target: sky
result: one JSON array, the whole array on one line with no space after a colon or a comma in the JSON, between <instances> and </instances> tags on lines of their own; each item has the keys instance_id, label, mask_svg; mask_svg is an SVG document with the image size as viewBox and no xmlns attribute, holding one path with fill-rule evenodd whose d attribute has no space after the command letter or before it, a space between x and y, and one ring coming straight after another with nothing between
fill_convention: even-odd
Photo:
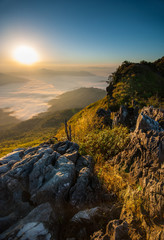
<instances>
[{"instance_id":1,"label":"sky","mask_svg":"<svg viewBox=\"0 0 164 240\"><path fill-rule=\"evenodd\" d=\"M7 63L12 66L12 51L18 46L23 44L33 47L39 54L40 63L46 63L60 65L64 64L98 66L110 66L119 64L125 60L137 62L142 60L153 61L164 55L164 0L139 0L135 1L119 0L50 0L0 0L0 65Z\"/></svg>"}]
</instances>

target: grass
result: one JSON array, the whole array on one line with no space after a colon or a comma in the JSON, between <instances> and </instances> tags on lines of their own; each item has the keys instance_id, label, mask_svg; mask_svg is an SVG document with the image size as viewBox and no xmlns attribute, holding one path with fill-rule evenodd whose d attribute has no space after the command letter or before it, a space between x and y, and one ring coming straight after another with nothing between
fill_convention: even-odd
<instances>
[{"instance_id":1,"label":"grass","mask_svg":"<svg viewBox=\"0 0 164 240\"><path fill-rule=\"evenodd\" d=\"M118 126L111 129L109 126L104 126L102 119L98 117L96 113L99 108L108 108L107 97L95 103L90 105L75 115L68 121L68 125L71 125L72 131L72 140L78 143L80 147L80 153L84 155L89 154L94 158L95 164L95 172L103 186L110 192L114 192L123 206L123 211L127 212L132 217L128 217L130 224L134 219L140 229L141 225L141 221L142 217L141 211L142 199L142 190L141 186L136 185L132 178L130 177L129 173L124 170L118 168L111 163L111 159L120 152L125 149L128 144L130 140L130 137L128 128L122 126ZM65 131L63 125L58 132L56 136L61 140L66 139Z\"/></svg>"},{"instance_id":2,"label":"grass","mask_svg":"<svg viewBox=\"0 0 164 240\"><path fill-rule=\"evenodd\" d=\"M16 139L17 138L11 139L7 139L0 142L0 157L2 157L14 150L14 149L19 148L25 148L39 145L40 144L45 141L46 141L52 137L53 137L53 135L54 129L46 129L46 131L35 132L31 132L25 133L26 134L20 136Z\"/></svg>"}]
</instances>

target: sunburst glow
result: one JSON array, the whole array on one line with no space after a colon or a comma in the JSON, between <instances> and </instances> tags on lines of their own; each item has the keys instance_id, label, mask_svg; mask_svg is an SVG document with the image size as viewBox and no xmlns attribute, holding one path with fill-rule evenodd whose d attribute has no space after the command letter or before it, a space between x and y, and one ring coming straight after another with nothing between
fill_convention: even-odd
<instances>
[{"instance_id":1,"label":"sunburst glow","mask_svg":"<svg viewBox=\"0 0 164 240\"><path fill-rule=\"evenodd\" d=\"M34 63L38 61L39 59L38 55L34 48L27 46L20 46L18 47L14 50L13 55L14 60L18 61L20 63L29 65Z\"/></svg>"}]
</instances>

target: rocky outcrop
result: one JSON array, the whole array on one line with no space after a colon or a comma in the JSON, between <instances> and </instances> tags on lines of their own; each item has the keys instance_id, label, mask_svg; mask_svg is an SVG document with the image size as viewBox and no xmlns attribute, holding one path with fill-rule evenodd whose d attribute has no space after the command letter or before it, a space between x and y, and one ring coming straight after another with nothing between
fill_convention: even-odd
<instances>
[{"instance_id":1,"label":"rocky outcrop","mask_svg":"<svg viewBox=\"0 0 164 240\"><path fill-rule=\"evenodd\" d=\"M139 186L139 190L143 200L141 211L143 219L142 220L143 225L148 235L151 234L150 226L157 223L159 227L158 232L162 225L161 225L164 220L164 185L163 181L164 177L164 132L162 128L159 124L163 117L164 113L162 110L156 109L149 107L142 110L137 120L135 131L131 135L131 140L129 144L125 150L117 155L113 160L114 165L128 173L135 183L135 184ZM126 219L127 215L126 207L124 205L122 213L122 218ZM151 239L150 235L148 239ZM162 239L161 237L156 239Z\"/></svg>"},{"instance_id":2,"label":"rocky outcrop","mask_svg":"<svg viewBox=\"0 0 164 240\"><path fill-rule=\"evenodd\" d=\"M0 159L0 188L1 192L0 199L0 228L1 232L0 239L53 239L54 236L58 240L58 229L61 225L60 221L63 221L65 215L69 213L71 215L85 206L90 206L98 201L99 185L97 178L93 175L93 161L91 157L87 156L80 156L78 149L78 145L72 142L66 141L52 145L42 144L37 147L27 149L16 149L15 151ZM55 230L51 225L56 224Z\"/></svg>"},{"instance_id":3,"label":"rocky outcrop","mask_svg":"<svg viewBox=\"0 0 164 240\"><path fill-rule=\"evenodd\" d=\"M163 225L164 219L164 182L163 184L164 176L164 131L162 127L164 116L164 111L162 110L151 107L146 107L141 110L141 112L136 120L136 125L134 130L130 135L131 140L128 146L121 152L108 162L120 172L127 174L134 187L128 186L126 192L126 196L124 196L124 202L119 219L120 220L113 220L108 223L105 231L99 230L92 235L91 239L100 240L116 239L151 240L155 239L158 240L162 240L164 235ZM128 113L126 108L122 107L120 113L114 121L117 120L121 123L123 122L127 125L126 121ZM134 206L139 209L134 210ZM131 203L129 199L133 199ZM137 218L134 214L138 214ZM131 209L132 206L133 212Z\"/></svg>"},{"instance_id":4,"label":"rocky outcrop","mask_svg":"<svg viewBox=\"0 0 164 240\"><path fill-rule=\"evenodd\" d=\"M162 228L164 218L163 214L164 206L164 187L163 183L164 173L164 132L162 127L163 111L150 107L142 110L137 119L134 131L130 134L131 140L126 149L108 161L119 171L127 173L134 185L139 187L136 191L129 186L126 196L137 195L142 196L142 203L140 206L140 223L136 221L125 202L120 204L115 194L109 193L102 188L97 178L94 174L94 164L93 159L89 156L81 156L79 152L79 146L75 143L67 141L51 144L51 142L44 143L36 147L25 149L17 149L11 153L0 159L0 239L4 240L9 239L18 240L40 240L68 240L72 239L77 240L89 239L100 240L112 239L123 240L141 240L145 239L152 240L162 240L164 235ZM126 109L122 108L120 115L121 122L127 120ZM101 109L97 114L101 117L109 115L106 111ZM140 227L136 230L137 224Z\"/></svg>"},{"instance_id":5,"label":"rocky outcrop","mask_svg":"<svg viewBox=\"0 0 164 240\"><path fill-rule=\"evenodd\" d=\"M89 239L91 234L101 226L101 224L108 221L110 214L112 219L116 216L120 216L120 211L117 206L113 205L116 198L113 198L113 204L104 208L104 199L102 190L98 180L94 173L94 164L91 156L81 156L79 153L79 147L76 143L65 141L54 144L44 143L36 147L25 149L16 149L11 153L0 159L0 234L0 239L11 239L15 240L32 239L36 240L69 239ZM107 194L111 200L113 195L108 194ZM110 206L113 206L112 211Z\"/></svg>"},{"instance_id":6,"label":"rocky outcrop","mask_svg":"<svg viewBox=\"0 0 164 240\"><path fill-rule=\"evenodd\" d=\"M130 128L131 128L133 131L137 120L138 114L138 110L139 110L137 106L134 109L133 107L129 108L123 105L122 105L119 110L115 115L113 119L113 126L116 126L121 124Z\"/></svg>"}]
</instances>

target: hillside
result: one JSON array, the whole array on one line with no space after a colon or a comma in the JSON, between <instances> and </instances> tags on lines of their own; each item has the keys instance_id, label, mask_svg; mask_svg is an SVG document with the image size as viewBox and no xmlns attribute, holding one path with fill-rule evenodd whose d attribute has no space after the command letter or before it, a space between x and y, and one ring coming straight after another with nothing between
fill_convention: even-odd
<instances>
[{"instance_id":1,"label":"hillside","mask_svg":"<svg viewBox=\"0 0 164 240\"><path fill-rule=\"evenodd\" d=\"M109 105L114 109L118 109L121 104L125 104L129 106L133 105L133 103L137 103L141 107L148 105L153 105L157 107L163 107L164 99L163 101L164 95L164 57L152 63L150 62L142 61L139 63L135 63L124 61L113 74L109 76L109 85L107 89L109 100Z\"/></svg>"},{"instance_id":2,"label":"hillside","mask_svg":"<svg viewBox=\"0 0 164 240\"><path fill-rule=\"evenodd\" d=\"M1 136L0 143L1 148L0 152L1 156L9 152L13 149L18 147L34 145L40 143L45 140L55 135L57 130L66 118L67 120L84 107L91 103L96 101L96 100L100 99L106 95L105 91L100 89L94 88L82 88L68 92L61 95L56 99L50 101L50 107L47 112L42 113L37 116L25 121L23 121L13 126L13 123L16 123L16 120L3 114L4 118L1 117L6 126L3 123L3 126L0 125L1 129L0 138ZM10 124L5 124L8 122L5 120L10 120Z\"/></svg>"},{"instance_id":3,"label":"hillside","mask_svg":"<svg viewBox=\"0 0 164 240\"><path fill-rule=\"evenodd\" d=\"M107 97L95 103L90 105L72 117L67 124L71 126L72 132L72 140L79 144L81 154L88 154L93 157L95 165L95 172L103 186L110 194L113 193L116 197L115 204L119 206L119 215L117 215L116 220L111 221L113 216L109 218L109 222L106 228L111 224L111 231L116 231L116 227L120 228L124 227L124 233L117 238L120 240L124 239L141 240L152 240L156 239L163 240L163 221L164 217L162 211L164 199L163 200L162 179L162 164L164 161L164 153L163 149L164 133L163 127L164 111L152 107L142 109L136 120L134 130L130 132L126 124L126 108L120 108L119 113L111 113L107 107L108 104ZM98 232L94 233L91 239L98 240L113 239L109 236L113 236L109 230L102 230L102 226ZM64 126L58 132L56 136L60 141L64 141L66 137ZM111 200L108 200L108 207L111 203ZM127 232L127 225L128 227L128 235ZM120 124L118 120L122 121Z\"/></svg>"},{"instance_id":4,"label":"hillside","mask_svg":"<svg viewBox=\"0 0 164 240\"><path fill-rule=\"evenodd\" d=\"M83 108L92 103L106 96L106 92L104 90L96 88L80 88L78 89L66 92L58 96L58 98L50 101L49 102L50 108L49 106L48 112L70 109L75 108Z\"/></svg>"},{"instance_id":5,"label":"hillside","mask_svg":"<svg viewBox=\"0 0 164 240\"><path fill-rule=\"evenodd\" d=\"M102 109L101 107L106 106L107 100L106 98L89 106L78 113L69 121L82 131L77 133L80 149L76 142L51 140L27 149L20 148L0 159L0 188L3 193L0 197L0 212L1 220L0 239L4 240L9 238L17 240L21 237L29 239L35 235L37 239L55 239L64 240L68 239L103 240L107 239L130 240L163 240L164 233L163 228L163 212L162 166L161 164L164 160L164 153L161 146L164 139L164 132L159 123L164 116L164 111L151 107L147 107L142 110L137 119L135 130L129 134L128 128L119 125L111 127L107 124L111 124L109 110ZM81 154L90 152L91 156ZM63 135L60 130L58 137Z\"/></svg>"},{"instance_id":6,"label":"hillside","mask_svg":"<svg viewBox=\"0 0 164 240\"><path fill-rule=\"evenodd\" d=\"M19 123L21 121L19 120L14 117L9 115L9 113L4 111L0 108L0 130L3 130L5 126L6 127L9 127L13 125L14 123L14 125Z\"/></svg>"},{"instance_id":7,"label":"hillside","mask_svg":"<svg viewBox=\"0 0 164 240\"><path fill-rule=\"evenodd\" d=\"M79 144L81 154L89 154L94 158L95 164L95 171L105 189L116 194L117 198L116 202L122 205L119 218L119 222L110 221L106 227L106 232L103 230L96 232L91 239L101 240L110 239L112 230L121 227L126 228L128 223L129 234L124 238L118 237L118 239L162 240L164 235L163 226L163 221L164 217L162 212L164 199L163 198L162 181L163 177L162 170L162 164L164 161L163 140L164 142L164 110L151 107L140 109L144 105L149 105L152 103L157 106L162 106L163 90L163 58L151 64L143 62L139 64L123 63L114 74L111 82L108 88L108 96L88 106L71 118L68 123L72 131L72 140ZM65 128L63 124L56 136L59 140L63 141L66 139ZM129 79L126 77L135 72L137 78ZM129 92L125 87L129 83ZM132 96L135 91L135 100ZM157 93L159 99L155 98ZM118 224L123 224L124 220L124 227ZM119 106L124 103L126 106ZM138 85L134 85L137 81ZM119 90L119 94L115 93Z\"/></svg>"},{"instance_id":8,"label":"hillside","mask_svg":"<svg viewBox=\"0 0 164 240\"><path fill-rule=\"evenodd\" d=\"M1 186L4 192L1 201L6 207L1 210L3 228L2 239L8 237L30 236L34 232L39 237L38 225L43 233L43 239L67 239L104 240L108 239L129 240L163 240L164 236L163 224L164 220L163 209L164 198L163 185L164 141L164 110L150 106L150 99L157 106L161 106L163 86L158 84L163 83L163 58L151 64L143 62L138 64L124 62L115 72L109 85L107 96L87 106L81 110L77 109L66 110L54 113L49 112L46 119L43 113L40 118L35 118L18 125L15 133L22 132L17 147L24 147L0 159L0 173L2 177ZM67 140L64 123L57 132L60 122L64 122L65 118L69 119L67 131L71 131L71 141ZM29 125L32 131L24 137L28 141L23 145L19 145L23 140L23 130L28 133ZM31 138L35 141L29 143L35 147L26 149L24 148ZM19 211L10 204L16 201L19 207ZM133 72L137 78L126 78ZM65 100L69 102L69 93L64 96ZM11 195L10 201L6 201L7 193ZM38 128L40 129L40 136L36 139ZM83 95L78 93L79 102ZM46 211L47 219L43 220ZM13 145L18 137L14 137ZM3 142L5 148L8 142ZM140 90L140 83L144 91ZM52 125L57 126L55 130ZM12 132L8 134L14 136ZM28 226L28 232L25 231Z\"/></svg>"}]
</instances>

